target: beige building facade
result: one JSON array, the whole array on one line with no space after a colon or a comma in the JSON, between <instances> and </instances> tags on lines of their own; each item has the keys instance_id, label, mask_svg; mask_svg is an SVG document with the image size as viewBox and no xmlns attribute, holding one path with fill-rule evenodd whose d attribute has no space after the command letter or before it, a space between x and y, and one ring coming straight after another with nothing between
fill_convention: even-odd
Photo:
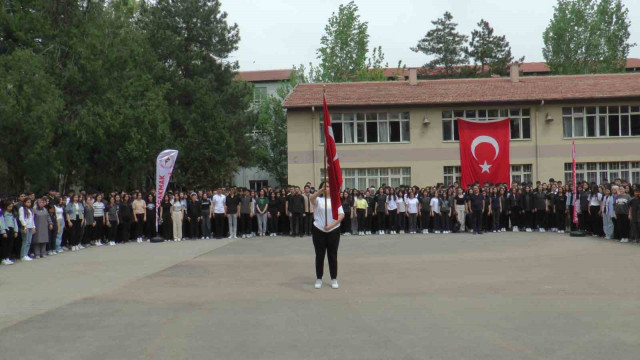
<instances>
[{"instance_id":1,"label":"beige building facade","mask_svg":"<svg viewBox=\"0 0 640 360\"><path fill-rule=\"evenodd\" d=\"M510 160L512 181L528 182L569 179L572 141L577 145L578 179L599 182L619 178L640 184L640 74L567 77L535 77L519 78L515 78L408 82L386 86L380 83L334 84L325 87L346 188L357 188L408 185L425 186L458 181L460 177L459 144L457 140L457 118L481 121L511 118ZM288 109L288 170L290 184L318 183L323 173L322 94L317 85L302 85L295 89L285 104ZM521 86L531 79L537 79L525 86L534 90L529 94ZM639 83L625 89L618 88L632 83ZM312 99L319 93L319 101Z\"/></svg>"}]
</instances>

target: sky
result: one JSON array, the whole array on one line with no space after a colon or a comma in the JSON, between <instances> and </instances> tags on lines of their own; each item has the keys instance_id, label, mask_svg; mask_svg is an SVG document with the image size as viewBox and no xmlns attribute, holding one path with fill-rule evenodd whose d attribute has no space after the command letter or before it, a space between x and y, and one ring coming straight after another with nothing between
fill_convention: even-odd
<instances>
[{"instance_id":1,"label":"sky","mask_svg":"<svg viewBox=\"0 0 640 360\"><path fill-rule=\"evenodd\" d=\"M488 20L497 35L505 35L510 44L515 58L525 56L525 62L544 61L542 54L542 35L552 16L556 0L387 0L357 0L361 21L368 22L370 39L369 48L382 46L385 62L395 68L400 60L407 66L420 66L431 60L424 54L410 51L432 26L431 21L440 17L449 10L458 24L458 31L469 35L481 19ZM290 68L294 65L317 63L316 53L328 19L346 0L222 0L222 10L228 13L229 22L239 24L241 39L238 50L231 54L229 60L239 62L240 71L280 69ZM622 0L629 12L631 38L629 42L640 44L640 0ZM640 46L632 47L629 57L640 58Z\"/></svg>"}]
</instances>

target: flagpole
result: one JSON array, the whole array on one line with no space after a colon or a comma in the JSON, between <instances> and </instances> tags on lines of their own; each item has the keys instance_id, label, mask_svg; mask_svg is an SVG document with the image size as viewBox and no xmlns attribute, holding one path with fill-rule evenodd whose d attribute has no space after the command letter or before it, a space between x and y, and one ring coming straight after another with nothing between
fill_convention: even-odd
<instances>
[{"instance_id":1,"label":"flagpole","mask_svg":"<svg viewBox=\"0 0 640 360\"><path fill-rule=\"evenodd\" d=\"M324 182L325 186L322 190L326 189L327 179L327 143L328 143L327 139L325 139L324 146ZM322 195L324 196L325 204L325 226L329 224L328 219L328 215L327 196L326 192ZM326 93L326 85L323 85L323 101L327 102L326 101L325 95ZM328 119L324 119L325 122Z\"/></svg>"}]
</instances>

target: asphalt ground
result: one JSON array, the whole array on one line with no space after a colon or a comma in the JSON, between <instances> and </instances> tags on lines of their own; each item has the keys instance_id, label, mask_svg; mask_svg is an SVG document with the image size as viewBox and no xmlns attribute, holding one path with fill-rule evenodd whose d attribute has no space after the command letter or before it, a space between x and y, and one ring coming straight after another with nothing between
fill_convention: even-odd
<instances>
[{"instance_id":1,"label":"asphalt ground","mask_svg":"<svg viewBox=\"0 0 640 360\"><path fill-rule=\"evenodd\" d=\"M432 235L354 236L341 238L339 257L340 290L330 289L327 268L323 289L314 289L314 253L310 238L268 237L231 240L206 240L93 248L26 263L0 267L0 359L247 359L591 359L640 359L640 246L592 238L576 238L550 233L502 233L477 236L465 234Z\"/></svg>"}]
</instances>

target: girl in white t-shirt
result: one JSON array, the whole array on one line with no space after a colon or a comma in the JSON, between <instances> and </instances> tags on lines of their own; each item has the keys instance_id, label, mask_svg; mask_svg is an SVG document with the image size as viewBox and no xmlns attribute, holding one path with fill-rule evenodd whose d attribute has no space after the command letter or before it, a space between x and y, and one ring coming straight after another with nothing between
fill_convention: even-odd
<instances>
[{"instance_id":1,"label":"girl in white t-shirt","mask_svg":"<svg viewBox=\"0 0 640 360\"><path fill-rule=\"evenodd\" d=\"M330 194L329 184L322 182L320 185L319 190L310 196L311 203L314 207L314 219L312 237L316 256L315 260L316 276L317 279L314 286L317 289L321 288L324 266L324 260L325 254L327 255L331 278L331 287L338 290L337 272L338 268L337 255L340 238L340 226L341 222L344 218L344 211L341 205L337 211L338 215L337 219L333 219L331 203L329 198Z\"/></svg>"},{"instance_id":2,"label":"girl in white t-shirt","mask_svg":"<svg viewBox=\"0 0 640 360\"><path fill-rule=\"evenodd\" d=\"M441 201L439 192L435 192L435 194L430 203L432 221L434 221L434 230L435 234L440 234L441 232L441 222L440 205L440 201Z\"/></svg>"},{"instance_id":3,"label":"girl in white t-shirt","mask_svg":"<svg viewBox=\"0 0 640 360\"><path fill-rule=\"evenodd\" d=\"M409 197L406 201L406 213L408 217L408 228L410 234L416 234L416 226L417 218L419 215L419 203L418 199L416 199L413 191L409 191Z\"/></svg>"},{"instance_id":4,"label":"girl in white t-shirt","mask_svg":"<svg viewBox=\"0 0 640 360\"><path fill-rule=\"evenodd\" d=\"M398 199L393 189L387 189L386 202L385 206L386 208L386 214L388 217L388 226L389 234L396 234L397 210L398 209L397 204Z\"/></svg>"}]
</instances>

